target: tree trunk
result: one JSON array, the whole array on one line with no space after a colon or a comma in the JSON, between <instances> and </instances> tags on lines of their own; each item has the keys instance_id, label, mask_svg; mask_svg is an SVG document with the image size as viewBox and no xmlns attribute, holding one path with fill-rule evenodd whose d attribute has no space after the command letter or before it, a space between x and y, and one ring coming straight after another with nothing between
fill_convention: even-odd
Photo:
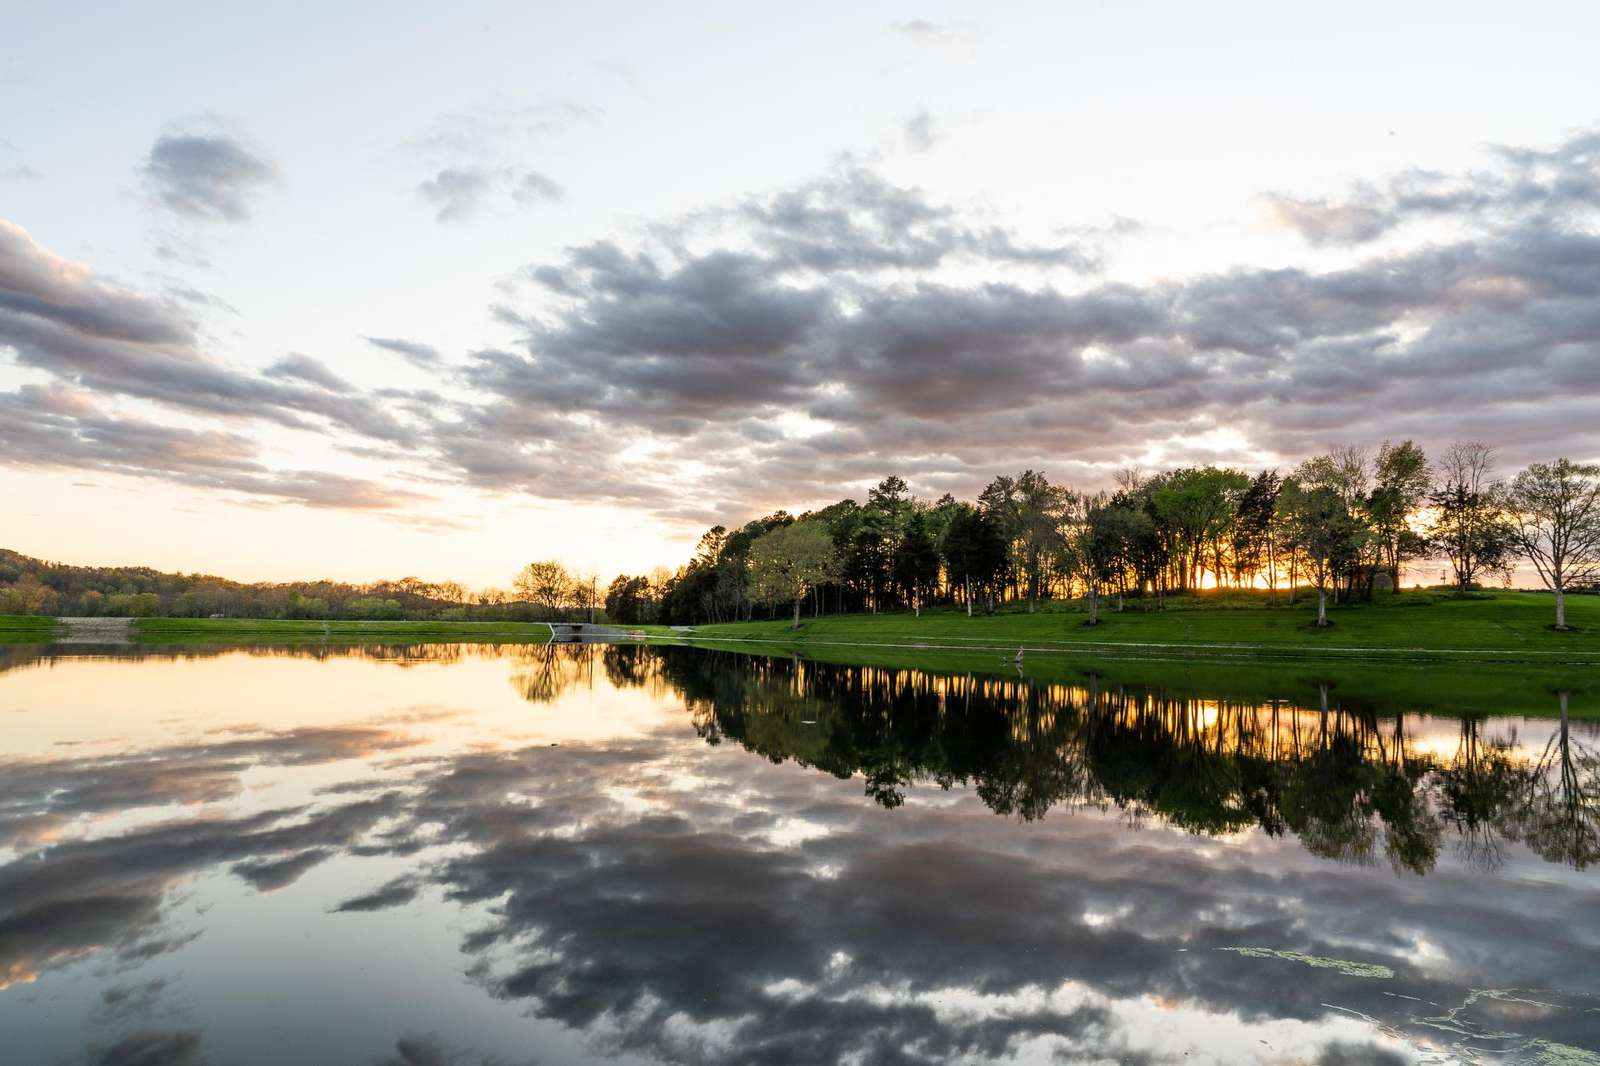
<instances>
[{"instance_id":1,"label":"tree trunk","mask_svg":"<svg viewBox=\"0 0 1600 1066\"><path fill-rule=\"evenodd\" d=\"M803 594L795 599L794 606L792 628L798 630L800 627L801 603L803 598Z\"/></svg>"},{"instance_id":2,"label":"tree trunk","mask_svg":"<svg viewBox=\"0 0 1600 1066\"><path fill-rule=\"evenodd\" d=\"M1561 582L1557 582L1554 590L1555 594L1556 626L1557 630L1564 630L1568 627L1565 622L1565 613L1564 590Z\"/></svg>"},{"instance_id":3,"label":"tree trunk","mask_svg":"<svg viewBox=\"0 0 1600 1066\"><path fill-rule=\"evenodd\" d=\"M1088 625L1098 625L1098 588L1096 582L1090 582L1088 589Z\"/></svg>"},{"instance_id":4,"label":"tree trunk","mask_svg":"<svg viewBox=\"0 0 1600 1066\"><path fill-rule=\"evenodd\" d=\"M1276 606L1277 600L1275 557L1274 543L1270 535L1267 539L1268 561L1269 602L1272 606Z\"/></svg>"},{"instance_id":5,"label":"tree trunk","mask_svg":"<svg viewBox=\"0 0 1600 1066\"><path fill-rule=\"evenodd\" d=\"M973 613L972 608L972 600L971 593L970 576L964 576L964 598L966 610L966 615L970 619Z\"/></svg>"},{"instance_id":6,"label":"tree trunk","mask_svg":"<svg viewBox=\"0 0 1600 1066\"><path fill-rule=\"evenodd\" d=\"M1326 613L1326 592L1325 583L1318 585L1318 611L1316 625L1319 627L1324 627L1328 625Z\"/></svg>"}]
</instances>

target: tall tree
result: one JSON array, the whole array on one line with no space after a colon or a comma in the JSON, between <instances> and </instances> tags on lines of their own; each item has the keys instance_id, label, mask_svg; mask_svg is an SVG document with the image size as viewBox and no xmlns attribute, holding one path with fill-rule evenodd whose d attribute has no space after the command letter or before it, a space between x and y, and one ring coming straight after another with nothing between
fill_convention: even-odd
<instances>
[{"instance_id":1,"label":"tall tree","mask_svg":"<svg viewBox=\"0 0 1600 1066\"><path fill-rule=\"evenodd\" d=\"M940 558L931 530L932 520L928 511L917 509L908 518L894 557L894 579L906 601L911 604L919 618L922 605L937 583L940 570Z\"/></svg>"},{"instance_id":2,"label":"tall tree","mask_svg":"<svg viewBox=\"0 0 1600 1066\"><path fill-rule=\"evenodd\" d=\"M979 495L977 502L992 529L998 534L1006 550L1001 581L1015 588L1022 569L1016 551L1021 535L1021 519L1016 480L1008 475L999 475L992 480Z\"/></svg>"},{"instance_id":3,"label":"tall tree","mask_svg":"<svg viewBox=\"0 0 1600 1066\"><path fill-rule=\"evenodd\" d=\"M1339 491L1330 485L1317 483L1315 470L1308 471L1303 463L1301 470L1285 481L1280 496L1280 506L1286 517L1285 525L1293 546L1305 560L1318 593L1317 627L1327 627L1327 592L1335 577L1358 553L1360 530Z\"/></svg>"},{"instance_id":4,"label":"tall tree","mask_svg":"<svg viewBox=\"0 0 1600 1066\"><path fill-rule=\"evenodd\" d=\"M1015 507L1016 531L1023 574L1027 584L1028 612L1034 612L1044 576L1050 560L1062 539L1062 525L1071 492L1064 487L1051 484L1043 473L1028 469L1016 479Z\"/></svg>"},{"instance_id":5,"label":"tall tree","mask_svg":"<svg viewBox=\"0 0 1600 1066\"><path fill-rule=\"evenodd\" d=\"M519 596L544 611L549 618L554 618L570 601L573 593L574 581L564 566L556 561L547 560L529 563L514 577L513 588Z\"/></svg>"},{"instance_id":6,"label":"tall tree","mask_svg":"<svg viewBox=\"0 0 1600 1066\"><path fill-rule=\"evenodd\" d=\"M1087 605L1087 625L1097 625L1099 621L1099 602L1101 589L1114 578L1123 555L1130 527L1123 517L1129 513L1115 506L1103 493L1092 496L1078 496L1074 498L1065 538L1066 555L1072 572L1085 586Z\"/></svg>"},{"instance_id":7,"label":"tall tree","mask_svg":"<svg viewBox=\"0 0 1600 1066\"><path fill-rule=\"evenodd\" d=\"M636 624L648 621L652 603L650 579L642 576L618 575L608 587L604 599L605 612L610 620L626 625Z\"/></svg>"},{"instance_id":8,"label":"tall tree","mask_svg":"<svg viewBox=\"0 0 1600 1066\"><path fill-rule=\"evenodd\" d=\"M1517 475L1505 493L1511 533L1517 548L1533 565L1546 586L1555 593L1556 629L1565 630L1565 593L1572 585L1600 581L1600 465L1578 464L1563 458L1549 464L1534 464Z\"/></svg>"},{"instance_id":9,"label":"tall tree","mask_svg":"<svg viewBox=\"0 0 1600 1066\"><path fill-rule=\"evenodd\" d=\"M1158 524L1169 531L1172 562L1180 567L1179 582L1186 591L1201 588L1203 571L1210 569L1221 584L1224 572L1222 543L1231 527L1238 497L1248 488L1250 478L1241 471L1212 467L1180 469L1154 481L1152 492L1153 512Z\"/></svg>"},{"instance_id":10,"label":"tall tree","mask_svg":"<svg viewBox=\"0 0 1600 1066\"><path fill-rule=\"evenodd\" d=\"M810 520L774 528L751 542L749 553L749 577L751 592L754 597L774 606L787 602L793 602L793 628L799 628L801 607L808 593L819 584L836 579L838 567L832 536L821 522Z\"/></svg>"},{"instance_id":11,"label":"tall tree","mask_svg":"<svg viewBox=\"0 0 1600 1066\"><path fill-rule=\"evenodd\" d=\"M1386 441L1380 449L1376 460L1375 483L1367 504L1383 566L1387 569L1394 589L1399 590L1401 565L1407 559L1423 554L1426 550L1426 541L1410 527L1410 519L1428 499L1433 481L1425 453L1409 439L1397 445Z\"/></svg>"},{"instance_id":12,"label":"tall tree","mask_svg":"<svg viewBox=\"0 0 1600 1066\"><path fill-rule=\"evenodd\" d=\"M1476 441L1453 443L1438 459L1438 485L1429 497L1435 516L1429 531L1429 545L1434 552L1447 558L1454 574L1454 583L1461 592L1470 589L1485 573L1507 573L1513 560L1513 543L1510 529L1501 508L1501 495L1493 478L1495 452L1489 445Z\"/></svg>"},{"instance_id":13,"label":"tall tree","mask_svg":"<svg viewBox=\"0 0 1600 1066\"><path fill-rule=\"evenodd\" d=\"M967 613L971 618L975 589L981 592L1003 576L1006 563L1006 545L989 512L963 503L953 513L941 547L950 581L961 585Z\"/></svg>"},{"instance_id":14,"label":"tall tree","mask_svg":"<svg viewBox=\"0 0 1600 1066\"><path fill-rule=\"evenodd\" d=\"M1233 563L1238 584L1247 579L1252 582L1257 574L1265 574L1268 583L1269 595L1276 601L1276 556L1274 540L1274 518L1282 481L1275 469L1268 469L1256 475L1238 499L1232 537Z\"/></svg>"}]
</instances>

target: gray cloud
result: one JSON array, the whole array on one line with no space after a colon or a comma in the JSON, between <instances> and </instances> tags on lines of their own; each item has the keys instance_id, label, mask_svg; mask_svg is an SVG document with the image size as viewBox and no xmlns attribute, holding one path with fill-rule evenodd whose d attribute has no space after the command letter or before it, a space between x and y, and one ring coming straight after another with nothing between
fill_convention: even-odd
<instances>
[{"instance_id":1,"label":"gray cloud","mask_svg":"<svg viewBox=\"0 0 1600 1066\"><path fill-rule=\"evenodd\" d=\"M322 362L300 353L291 353L274 363L263 372L266 377L302 381L319 386L333 393L349 393L355 391L355 387L334 373Z\"/></svg>"},{"instance_id":2,"label":"gray cloud","mask_svg":"<svg viewBox=\"0 0 1600 1066\"><path fill-rule=\"evenodd\" d=\"M461 221L477 213L494 187L494 177L484 168L468 166L456 166L442 169L418 185L417 189L422 199L436 209L435 218L440 222Z\"/></svg>"},{"instance_id":3,"label":"gray cloud","mask_svg":"<svg viewBox=\"0 0 1600 1066\"><path fill-rule=\"evenodd\" d=\"M1093 284L1068 289L1046 281L1040 268L1093 269L1127 223L1104 230L1062 229L1063 244L1036 243L848 163L816 180L656 226L637 246L603 240L569 249L564 259L528 267L535 307L503 309L501 319L526 330L524 351L487 350L471 356L464 376L486 399L451 416L460 429L434 437L442 455L473 483L565 492L564 479L550 471L555 454L584 471L579 490L658 505L664 514L725 515L824 502L850 483L894 471L910 477L916 492L972 491L1000 468L1044 464L1058 475L1095 483L1159 445L1169 461L1293 461L1339 440L1413 437L1429 447L1492 429L1510 465L1561 454L1600 456L1600 385L1586 369L1600 361L1600 241L1583 209L1595 201L1595 134L1582 134L1550 150L1498 150L1488 175L1409 174L1384 185L1376 203L1298 205L1300 228L1326 243L1379 234L1420 213L1463 220L1455 239L1375 254L1336 269L1244 268L1141 285ZM633 463L625 473L582 446L586 418L607 427L607 439L649 442L661 464ZM705 470L689 491L674 479L675 456ZM803 416L805 433L773 432L773 418Z\"/></svg>"},{"instance_id":4,"label":"gray cloud","mask_svg":"<svg viewBox=\"0 0 1600 1066\"><path fill-rule=\"evenodd\" d=\"M47 372L55 380L48 386L28 385L0 396L0 458L11 464L102 469L291 500L318 506L387 509L422 501L418 495L331 473L271 470L260 464L254 439L237 431L239 422L260 419L316 433L349 434L395 446L414 447L422 441L416 424L426 417L426 405L410 406L408 398L365 395L307 355L291 354L259 374L233 369L207 358L186 307L194 301L158 300L117 287L37 246L20 227L0 220L0 346L12 347L18 364ZM118 396L147 400L188 414L231 420L227 429L188 429L107 413L103 402Z\"/></svg>"},{"instance_id":5,"label":"gray cloud","mask_svg":"<svg viewBox=\"0 0 1600 1066\"><path fill-rule=\"evenodd\" d=\"M564 187L548 176L534 169L518 172L503 166L492 167L472 164L456 164L444 168L419 184L418 191L422 198L436 210L435 217L438 222L456 222L468 219L488 205L492 198L504 197L508 190L512 202L524 207L556 202L564 197Z\"/></svg>"},{"instance_id":6,"label":"gray cloud","mask_svg":"<svg viewBox=\"0 0 1600 1066\"><path fill-rule=\"evenodd\" d=\"M249 218L252 202L259 192L277 179L275 164L227 134L171 133L158 136L143 167L144 180L154 200L183 217L206 221L244 222Z\"/></svg>"},{"instance_id":7,"label":"gray cloud","mask_svg":"<svg viewBox=\"0 0 1600 1066\"><path fill-rule=\"evenodd\" d=\"M929 110L925 108L920 110L904 123L902 133L906 148L913 153L924 153L931 150L942 137L942 131L938 121Z\"/></svg>"},{"instance_id":8,"label":"gray cloud","mask_svg":"<svg viewBox=\"0 0 1600 1066\"><path fill-rule=\"evenodd\" d=\"M389 882L369 893L348 899L337 905L334 909L341 912L367 912L387 909L412 902L419 895L420 883L415 877L403 876Z\"/></svg>"},{"instance_id":9,"label":"gray cloud","mask_svg":"<svg viewBox=\"0 0 1600 1066\"><path fill-rule=\"evenodd\" d=\"M553 499L609 500L695 520L835 499L851 483L898 471L921 493L971 492L1000 469L1043 465L1056 476L1095 484L1126 463L1293 461L1339 440L1412 437L1429 447L1466 435L1495 437L1509 465L1554 455L1600 456L1599 387L1589 370L1600 356L1600 237L1594 230L1596 134L1584 132L1553 148L1495 148L1485 168L1456 175L1414 171L1353 187L1345 198L1273 198L1280 219L1319 244L1347 245L1401 232L1412 219L1447 220L1452 230L1431 243L1374 251L1333 268L1249 267L1133 285L1101 281L1101 266L1133 225L1061 226L1033 235L998 223L979 207L946 204L847 158L819 177L648 225L633 239L594 239L526 267L498 294L491 315L521 340L472 352L450 380L471 393L360 391L309 357L288 356L260 374L237 372L202 357L190 300L160 301L125 292L37 249L18 228L0 229L0 342L60 382L52 404L128 395L212 418L269 420L285 426L357 437L346 447L410 459L414 474ZM24 461L87 455L123 440L154 469L168 451L199 456L175 478L221 477L222 463L256 461L235 425L210 438L156 437L143 424L108 425L95 411L25 410L14 393L2 415ZM347 492L363 506L390 506L397 496L327 476L241 468L245 483L318 500ZM435 207L447 215L513 189L518 171L483 165L462 185L442 184ZM445 362L432 346L376 335L367 340L432 371Z\"/></svg>"},{"instance_id":10,"label":"gray cloud","mask_svg":"<svg viewBox=\"0 0 1600 1066\"><path fill-rule=\"evenodd\" d=\"M525 205L554 202L564 198L564 189L560 184L540 172L530 170L523 173L517 180L513 190L513 197L517 202Z\"/></svg>"},{"instance_id":11,"label":"gray cloud","mask_svg":"<svg viewBox=\"0 0 1600 1066\"><path fill-rule=\"evenodd\" d=\"M1273 219L1315 245L1356 245L1384 236L1410 222L1436 218L1503 223L1526 213L1553 223L1600 206L1600 131L1581 131L1551 149L1493 145L1490 168L1459 175L1419 169L1406 170L1379 182L1356 182L1342 198L1299 198L1278 192L1263 197Z\"/></svg>"},{"instance_id":12,"label":"gray cloud","mask_svg":"<svg viewBox=\"0 0 1600 1066\"><path fill-rule=\"evenodd\" d=\"M365 338L372 345L402 356L416 365L425 369L433 369L441 362L442 356L436 347L422 343L404 339L369 336Z\"/></svg>"},{"instance_id":13,"label":"gray cloud","mask_svg":"<svg viewBox=\"0 0 1600 1066\"><path fill-rule=\"evenodd\" d=\"M209 1061L203 1051L200 1034L193 1031L140 1030L124 1037L95 1053L91 1059L92 1066L200 1066Z\"/></svg>"}]
</instances>

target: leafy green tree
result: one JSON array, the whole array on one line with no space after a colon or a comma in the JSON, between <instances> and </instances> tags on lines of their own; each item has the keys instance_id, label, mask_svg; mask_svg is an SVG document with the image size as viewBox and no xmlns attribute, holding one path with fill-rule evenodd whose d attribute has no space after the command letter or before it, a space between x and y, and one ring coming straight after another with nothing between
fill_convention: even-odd
<instances>
[{"instance_id":1,"label":"leafy green tree","mask_svg":"<svg viewBox=\"0 0 1600 1066\"><path fill-rule=\"evenodd\" d=\"M1367 503L1382 564L1389 572L1392 588L1399 589L1402 563L1426 553L1426 540L1411 528L1410 520L1426 502L1433 485L1432 474L1424 451L1408 439L1397 445L1386 441L1380 448L1376 462L1375 484Z\"/></svg>"},{"instance_id":2,"label":"leafy green tree","mask_svg":"<svg viewBox=\"0 0 1600 1066\"><path fill-rule=\"evenodd\" d=\"M1007 546L988 511L963 503L954 510L940 548L950 581L961 586L968 616L971 617L975 589L982 591L1001 579L1005 571Z\"/></svg>"},{"instance_id":3,"label":"leafy green tree","mask_svg":"<svg viewBox=\"0 0 1600 1066\"><path fill-rule=\"evenodd\" d=\"M1238 470L1205 467L1177 470L1154 482L1151 495L1153 516L1167 534L1171 561L1179 567L1179 585L1186 590L1200 589L1203 570L1211 570L1220 583L1226 574L1223 548L1232 526L1238 500L1250 483L1249 476Z\"/></svg>"},{"instance_id":4,"label":"leafy green tree","mask_svg":"<svg viewBox=\"0 0 1600 1066\"><path fill-rule=\"evenodd\" d=\"M823 583L834 579L838 571L838 563L831 536L823 524L813 520L776 527L752 542L749 553L749 576L751 595L773 606L793 601L793 628L799 628L801 607L808 592Z\"/></svg>"},{"instance_id":5,"label":"leafy green tree","mask_svg":"<svg viewBox=\"0 0 1600 1066\"><path fill-rule=\"evenodd\" d=\"M1104 494L1091 497L1076 497L1065 537L1066 554L1072 572L1084 585L1087 593L1088 625L1097 625L1099 621L1099 598L1102 587L1114 578L1125 551L1126 529L1121 516L1124 512L1113 505Z\"/></svg>"},{"instance_id":6,"label":"leafy green tree","mask_svg":"<svg viewBox=\"0 0 1600 1066\"><path fill-rule=\"evenodd\" d=\"M649 578L641 576L618 575L608 586L604 600L604 607L608 618L620 624L631 625L649 621L654 604L651 594L651 583Z\"/></svg>"},{"instance_id":7,"label":"leafy green tree","mask_svg":"<svg viewBox=\"0 0 1600 1066\"><path fill-rule=\"evenodd\" d=\"M1062 528L1071 496L1070 491L1063 487L1051 484L1043 473L1029 469L1023 472L1015 481L1015 517L1021 567L1027 585L1028 611L1033 614L1050 560L1062 543L1063 533Z\"/></svg>"},{"instance_id":8,"label":"leafy green tree","mask_svg":"<svg viewBox=\"0 0 1600 1066\"><path fill-rule=\"evenodd\" d=\"M922 604L938 582L940 570L940 556L931 531L933 522L929 512L918 509L908 518L894 557L894 580L908 603L912 605L919 617Z\"/></svg>"},{"instance_id":9,"label":"leafy green tree","mask_svg":"<svg viewBox=\"0 0 1600 1066\"><path fill-rule=\"evenodd\" d=\"M1270 596L1276 600L1276 552L1274 518L1283 481L1274 468L1258 473L1238 498L1232 537L1233 566L1236 583L1253 582L1257 573L1266 576Z\"/></svg>"},{"instance_id":10,"label":"leafy green tree","mask_svg":"<svg viewBox=\"0 0 1600 1066\"><path fill-rule=\"evenodd\" d=\"M1350 512L1343 497L1333 486L1315 482L1315 469L1307 470L1303 463L1295 477L1286 480L1280 494L1280 508L1286 517L1285 526L1292 543L1305 560L1318 594L1317 627L1327 627L1327 594L1336 574L1358 555L1362 529Z\"/></svg>"}]
</instances>

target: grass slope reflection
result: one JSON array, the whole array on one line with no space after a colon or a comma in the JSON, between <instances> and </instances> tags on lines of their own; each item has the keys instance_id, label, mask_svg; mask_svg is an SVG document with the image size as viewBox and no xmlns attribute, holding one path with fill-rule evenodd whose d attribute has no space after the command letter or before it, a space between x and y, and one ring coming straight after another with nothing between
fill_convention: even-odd
<instances>
[{"instance_id":1,"label":"grass slope reflection","mask_svg":"<svg viewBox=\"0 0 1600 1066\"><path fill-rule=\"evenodd\" d=\"M329 697L344 720L229 723L138 748L41 747L0 760L0 971L0 1027L22 1035L87 981L99 997L87 1062L590 1062L628 1053L659 1062L1277 1062L1580 1061L1596 1040L1599 886L1592 871L1596 770L1591 722L1464 721L1272 704L1237 704L1186 694L814 664L681 649L558 647L340 658L230 652L109 663L188 685L266 667L288 699L307 701L288 671L365 667ZM268 977L277 951L309 992L269 1030L288 1045L267 1048L231 1007L242 1000L290 1010ZM373 978L438 929L461 949L408 967L402 996ZM605 718L628 697L658 709L648 724L573 735L568 720ZM204 951L252 922L268 929L249 958ZM480 1000L512 1009L489 1024L457 1002L463 974ZM481 675L522 713L503 731L491 695L466 684ZM419 710L414 701L456 678L463 704ZM66 657L30 682L83 686ZM84 1021L55 1013L59 1048L79 1039ZM180 673L204 660L229 671ZM184 906L197 893L220 907Z\"/></svg>"}]
</instances>

